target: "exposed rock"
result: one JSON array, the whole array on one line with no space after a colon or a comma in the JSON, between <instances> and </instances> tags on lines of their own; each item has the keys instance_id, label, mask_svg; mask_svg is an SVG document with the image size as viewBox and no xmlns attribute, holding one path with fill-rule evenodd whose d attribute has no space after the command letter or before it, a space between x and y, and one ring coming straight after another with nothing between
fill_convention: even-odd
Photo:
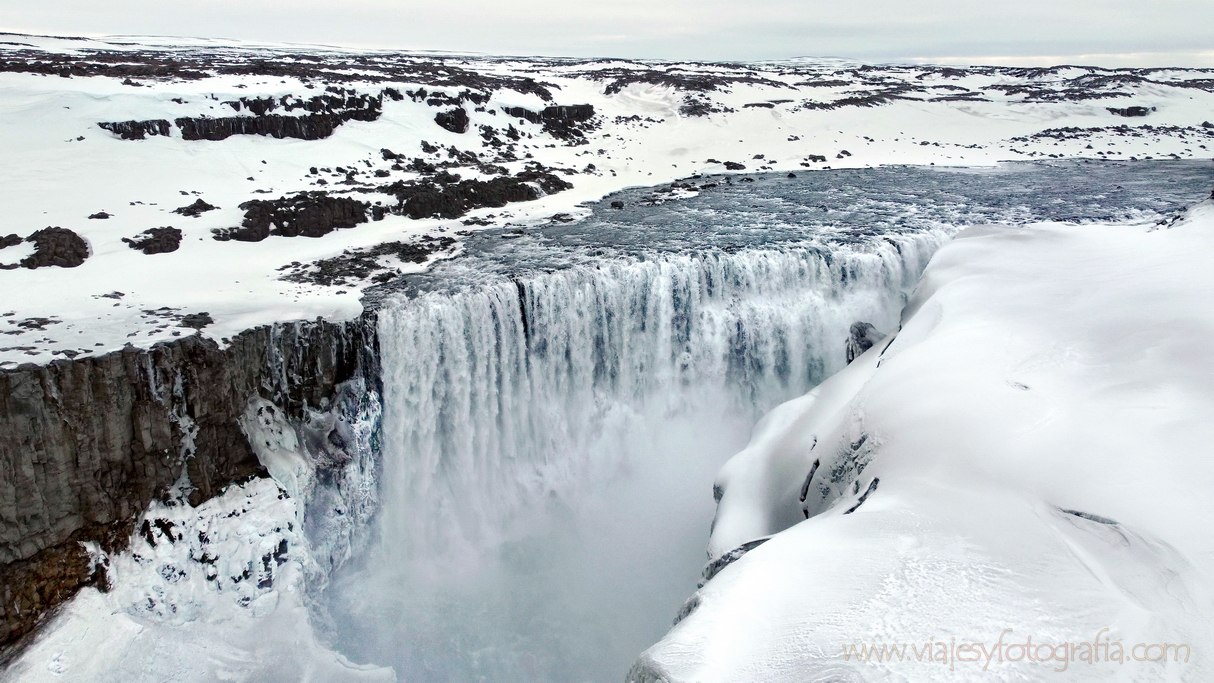
<instances>
[{"instance_id":1,"label":"exposed rock","mask_svg":"<svg viewBox=\"0 0 1214 683\"><path fill-rule=\"evenodd\" d=\"M206 312L195 313L187 314L181 317L180 326L197 330L201 330L205 327L214 323L213 318Z\"/></svg>"},{"instance_id":2,"label":"exposed rock","mask_svg":"<svg viewBox=\"0 0 1214 683\"><path fill-rule=\"evenodd\" d=\"M123 140L141 140L149 136L169 136L171 128L169 121L161 119L154 120L111 122L98 122L98 126L117 135Z\"/></svg>"},{"instance_id":3,"label":"exposed rock","mask_svg":"<svg viewBox=\"0 0 1214 683\"><path fill-rule=\"evenodd\" d=\"M183 117L175 120L184 140L222 140L235 135L268 135L279 139L292 138L311 140L327 138L342 124L350 120L373 121L379 118L382 108L382 96L360 95L352 91L338 90L336 95L322 95L305 100L288 96L281 98L245 98L227 103L236 110L246 109L255 115L249 116L221 117ZM280 108L290 111L300 108L310 113L302 115L268 113Z\"/></svg>"},{"instance_id":4,"label":"exposed rock","mask_svg":"<svg viewBox=\"0 0 1214 683\"><path fill-rule=\"evenodd\" d=\"M848 365L876 344L886 337L871 324L866 322L854 322L850 328L850 333L846 343L846 356Z\"/></svg>"},{"instance_id":5,"label":"exposed rock","mask_svg":"<svg viewBox=\"0 0 1214 683\"><path fill-rule=\"evenodd\" d=\"M771 539L768 537L764 537L747 542L732 550L722 555L706 565L702 572L702 579L699 585L702 587L725 568L740 559L746 554Z\"/></svg>"},{"instance_id":6,"label":"exposed rock","mask_svg":"<svg viewBox=\"0 0 1214 683\"><path fill-rule=\"evenodd\" d=\"M1124 117L1144 117L1149 115L1155 109L1142 106L1132 106L1123 108L1106 108L1110 113Z\"/></svg>"},{"instance_id":7,"label":"exposed rock","mask_svg":"<svg viewBox=\"0 0 1214 683\"><path fill-rule=\"evenodd\" d=\"M215 230L214 239L221 241L232 240L250 242L262 241L271 235L289 237L319 237L338 229L350 228L367 221L368 204L347 197L334 197L322 192L305 192L273 200L251 200L239 205L246 213L241 227Z\"/></svg>"},{"instance_id":8,"label":"exposed rock","mask_svg":"<svg viewBox=\"0 0 1214 683\"><path fill-rule=\"evenodd\" d=\"M745 170L746 166L742 163L731 161L724 162L724 166L727 170L734 171L738 171Z\"/></svg>"},{"instance_id":9,"label":"exposed rock","mask_svg":"<svg viewBox=\"0 0 1214 683\"><path fill-rule=\"evenodd\" d=\"M123 238L123 242L127 244L132 248L147 254L171 253L179 248L182 238L182 231L173 227L157 227L148 230L132 238Z\"/></svg>"},{"instance_id":10,"label":"exposed rock","mask_svg":"<svg viewBox=\"0 0 1214 683\"><path fill-rule=\"evenodd\" d=\"M67 268L78 267L91 255L87 242L72 230L59 227L47 227L32 234L24 241L35 243L35 253L23 259L19 265L29 269L52 266Z\"/></svg>"},{"instance_id":11,"label":"exposed rock","mask_svg":"<svg viewBox=\"0 0 1214 683\"><path fill-rule=\"evenodd\" d=\"M7 235L0 236L0 249L18 245L24 241L18 234L9 234Z\"/></svg>"},{"instance_id":12,"label":"exposed rock","mask_svg":"<svg viewBox=\"0 0 1214 683\"><path fill-rule=\"evenodd\" d=\"M625 208L625 203L619 200L615 200L610 203L611 209L621 210Z\"/></svg>"},{"instance_id":13,"label":"exposed rock","mask_svg":"<svg viewBox=\"0 0 1214 683\"><path fill-rule=\"evenodd\" d=\"M441 112L435 116L435 122L441 127L451 132L459 134L466 133L469 127L470 121L469 117L465 109L459 107L446 112Z\"/></svg>"},{"instance_id":14,"label":"exposed rock","mask_svg":"<svg viewBox=\"0 0 1214 683\"><path fill-rule=\"evenodd\" d=\"M501 208L509 203L535 200L546 194L553 194L573 187L568 182L547 171L525 171L515 177L499 177L488 180L466 180L446 183L430 181L399 181L383 188L384 191L395 196L399 202L393 212L417 219L431 217L438 217L451 219L460 217L472 209L487 207Z\"/></svg>"},{"instance_id":15,"label":"exposed rock","mask_svg":"<svg viewBox=\"0 0 1214 683\"><path fill-rule=\"evenodd\" d=\"M96 213L95 213L88 216L88 219L107 219L113 216L105 211L101 211Z\"/></svg>"},{"instance_id":16,"label":"exposed rock","mask_svg":"<svg viewBox=\"0 0 1214 683\"><path fill-rule=\"evenodd\" d=\"M583 138L596 112L592 104L549 106L538 113L521 107L506 107L501 111L508 116L543 125L546 132L554 137L567 140Z\"/></svg>"},{"instance_id":17,"label":"exposed rock","mask_svg":"<svg viewBox=\"0 0 1214 683\"><path fill-rule=\"evenodd\" d=\"M215 210L220 207L213 206L200 198L190 205L176 209L172 212L189 217L197 217L205 212Z\"/></svg>"},{"instance_id":18,"label":"exposed rock","mask_svg":"<svg viewBox=\"0 0 1214 683\"><path fill-rule=\"evenodd\" d=\"M131 536L134 521L154 499L161 498L184 472L193 488L188 501L194 506L218 494L228 484L264 473L237 422L251 397L262 396L294 415L304 416L306 407L324 407L338 383L362 374L359 367L374 367L374 324L362 321L341 325L318 322L259 328L237 335L225 349L197 334L145 350L130 348L103 356L0 371L0 483L0 647L30 632L49 611L87 585L105 586L105 576L96 572L81 542L91 541L108 551L120 550Z\"/></svg>"},{"instance_id":19,"label":"exposed rock","mask_svg":"<svg viewBox=\"0 0 1214 683\"><path fill-rule=\"evenodd\" d=\"M437 252L448 249L456 243L451 237L434 237L426 236L412 242L390 242L363 249L348 250L339 256L321 260L306 265L300 264L282 268L293 271L281 278L288 281L329 286L369 282L383 283L399 277L399 271L394 269L397 264L425 262Z\"/></svg>"}]
</instances>

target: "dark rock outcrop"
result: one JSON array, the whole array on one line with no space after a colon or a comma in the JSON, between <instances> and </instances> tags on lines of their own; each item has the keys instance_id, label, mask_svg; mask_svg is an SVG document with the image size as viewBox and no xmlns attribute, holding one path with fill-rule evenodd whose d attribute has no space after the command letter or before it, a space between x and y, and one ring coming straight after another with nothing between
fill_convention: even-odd
<instances>
[{"instance_id":1,"label":"dark rock outcrop","mask_svg":"<svg viewBox=\"0 0 1214 683\"><path fill-rule=\"evenodd\" d=\"M304 100L288 96L281 98L245 98L227 103L237 111L247 109L253 116L215 117L182 117L175 120L185 140L204 140L219 141L235 135L267 135L276 138L294 138L312 140L327 138L342 124L349 121L375 121L381 116L383 95L373 96L338 89L337 94L323 95ZM310 113L300 115L270 113L280 108L288 111L302 109Z\"/></svg>"},{"instance_id":2,"label":"dark rock outcrop","mask_svg":"<svg viewBox=\"0 0 1214 683\"><path fill-rule=\"evenodd\" d=\"M554 137L567 140L584 137L587 130L596 113L592 104L550 106L538 112L520 107L506 107L501 111L508 116L543 125L546 132Z\"/></svg>"},{"instance_id":3,"label":"dark rock outcrop","mask_svg":"<svg viewBox=\"0 0 1214 683\"><path fill-rule=\"evenodd\" d=\"M319 260L310 264L293 266L283 269L292 271L281 277L288 281L326 286L345 285L356 285L367 282L384 283L400 277L400 271L395 269L395 264L406 263L423 263L436 253L451 248L455 243L455 239L445 236L425 236L411 242L387 242L367 248L347 250L338 256ZM385 262L394 264L390 268Z\"/></svg>"},{"instance_id":4,"label":"dark rock outcrop","mask_svg":"<svg viewBox=\"0 0 1214 683\"><path fill-rule=\"evenodd\" d=\"M441 112L435 116L435 122L441 127L453 133L462 134L467 132L470 124L470 119L465 108L458 107L446 112Z\"/></svg>"},{"instance_id":5,"label":"dark rock outcrop","mask_svg":"<svg viewBox=\"0 0 1214 683\"><path fill-rule=\"evenodd\" d=\"M1149 115L1155 109L1142 106L1129 106L1131 107L1119 108L1110 107L1106 109L1112 114L1124 117L1144 117Z\"/></svg>"},{"instance_id":6,"label":"dark rock outcrop","mask_svg":"<svg viewBox=\"0 0 1214 683\"><path fill-rule=\"evenodd\" d=\"M59 227L47 227L32 234L23 241L35 244L35 253L23 259L17 264L0 265L1 269L13 269L19 266L32 269L51 266L67 268L78 267L91 255L87 242L73 231ZM13 234L3 238L4 246L12 246L20 242L12 242Z\"/></svg>"},{"instance_id":7,"label":"dark rock outcrop","mask_svg":"<svg viewBox=\"0 0 1214 683\"><path fill-rule=\"evenodd\" d=\"M205 212L215 210L220 207L213 206L200 198L195 200L192 204L174 210L173 213L191 217L197 217Z\"/></svg>"},{"instance_id":8,"label":"dark rock outcrop","mask_svg":"<svg viewBox=\"0 0 1214 683\"><path fill-rule=\"evenodd\" d=\"M101 220L110 218L113 216L104 210L99 212L95 213L88 216L88 219L95 219L93 220L101 219Z\"/></svg>"},{"instance_id":9,"label":"dark rock outcrop","mask_svg":"<svg viewBox=\"0 0 1214 683\"><path fill-rule=\"evenodd\" d=\"M319 237L338 229L346 229L367 221L368 204L347 197L334 197L322 192L306 192L273 200L252 200L241 204L240 208L246 211L242 226L215 231L214 238L221 241L233 240L251 242L261 241L272 235L288 237Z\"/></svg>"},{"instance_id":10,"label":"dark rock outcrop","mask_svg":"<svg viewBox=\"0 0 1214 683\"><path fill-rule=\"evenodd\" d=\"M261 117L178 118L175 123L182 129L183 138L187 140L204 140L219 141L235 135L268 135L278 139L287 138L295 138L307 140L328 138L344 120L334 115L325 114L305 116L288 116L275 114Z\"/></svg>"},{"instance_id":11,"label":"dark rock outcrop","mask_svg":"<svg viewBox=\"0 0 1214 683\"><path fill-rule=\"evenodd\" d=\"M132 238L123 238L123 242L127 244L132 248L147 254L171 253L179 248L182 238L182 231L174 227L157 227L148 230Z\"/></svg>"},{"instance_id":12,"label":"dark rock outcrop","mask_svg":"<svg viewBox=\"0 0 1214 683\"><path fill-rule=\"evenodd\" d=\"M149 136L170 136L171 126L168 120L161 119L139 121L134 120L119 122L98 122L98 126L117 135L123 140L141 140Z\"/></svg>"},{"instance_id":13,"label":"dark rock outcrop","mask_svg":"<svg viewBox=\"0 0 1214 683\"><path fill-rule=\"evenodd\" d=\"M499 208L514 202L531 201L547 194L553 194L573 187L568 182L546 171L528 171L512 177L498 177L487 180L467 180L443 183L431 181L399 181L383 188L384 191L397 197L398 203L393 212L416 219L434 217L453 219L462 216L472 209L488 207Z\"/></svg>"},{"instance_id":14,"label":"dark rock outcrop","mask_svg":"<svg viewBox=\"0 0 1214 683\"><path fill-rule=\"evenodd\" d=\"M724 162L724 166L727 170L734 171L738 171L745 170L746 166L742 163L731 161Z\"/></svg>"},{"instance_id":15,"label":"dark rock outcrop","mask_svg":"<svg viewBox=\"0 0 1214 683\"><path fill-rule=\"evenodd\" d=\"M96 573L81 542L93 542L109 552L124 548L138 516L185 474L192 489L188 502L194 506L214 496L233 482L264 474L237 421L251 397L263 396L292 415L304 415L306 407L325 407L339 383L363 374L361 369L375 367L374 323L359 321L346 324L298 323L259 328L238 335L226 349L196 335L143 350L129 348L103 356L0 371L0 562L0 648L31 632L47 612L89 584L105 588L105 577Z\"/></svg>"},{"instance_id":16,"label":"dark rock outcrop","mask_svg":"<svg viewBox=\"0 0 1214 683\"><path fill-rule=\"evenodd\" d=\"M18 234L9 234L0 236L0 249L18 245L24 241Z\"/></svg>"},{"instance_id":17,"label":"dark rock outcrop","mask_svg":"<svg viewBox=\"0 0 1214 683\"><path fill-rule=\"evenodd\" d=\"M849 336L846 342L846 358L848 365L885 337L872 324L865 322L856 322L851 325Z\"/></svg>"}]
</instances>

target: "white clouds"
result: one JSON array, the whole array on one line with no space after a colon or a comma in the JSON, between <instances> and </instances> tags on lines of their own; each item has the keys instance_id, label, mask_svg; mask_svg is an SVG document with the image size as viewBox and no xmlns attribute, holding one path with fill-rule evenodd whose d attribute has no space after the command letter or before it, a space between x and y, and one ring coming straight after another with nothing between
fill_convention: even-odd
<instances>
[{"instance_id":1,"label":"white clouds","mask_svg":"<svg viewBox=\"0 0 1214 683\"><path fill-rule=\"evenodd\" d=\"M517 54L722 59L754 59L826 54L882 61L928 55L953 61L981 54L1012 61L1041 56L1177 55L1177 59L1208 59L1191 54L1214 49L1209 26L1214 25L1214 2L1203 0L1028 0L1001 3L964 0L922 0L912 3L889 0L760 0L749 2L722 0L608 0L590 3L564 0L453 0L425 4L416 0L285 1L281 0L196 0L187 7L148 0L132 0L101 6L90 0L48 0L6 7L5 29L31 32L199 35L255 40L328 43Z\"/></svg>"}]
</instances>

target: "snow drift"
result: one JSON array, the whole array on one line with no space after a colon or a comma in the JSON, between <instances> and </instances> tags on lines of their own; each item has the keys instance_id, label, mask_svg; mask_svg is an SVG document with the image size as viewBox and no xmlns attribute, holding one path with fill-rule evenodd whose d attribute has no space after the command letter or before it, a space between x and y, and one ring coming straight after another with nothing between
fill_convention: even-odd
<instances>
[{"instance_id":1,"label":"snow drift","mask_svg":"<svg viewBox=\"0 0 1214 683\"><path fill-rule=\"evenodd\" d=\"M1214 467L1207 455L1214 436L1214 359L1207 346L1214 333L1214 277L1204 260L1214 244L1214 203L1205 202L1171 225L982 227L969 229L936 254L904 315L900 331L811 392L772 411L756 428L751 443L721 470L717 485L722 493L709 549L714 558L751 545L693 596L670 634L644 653L628 677L634 681L928 680L955 677L1037 678L1058 669L1080 679L1205 680L1212 672L1214 541L1203 521L1213 514Z\"/></svg>"}]
</instances>

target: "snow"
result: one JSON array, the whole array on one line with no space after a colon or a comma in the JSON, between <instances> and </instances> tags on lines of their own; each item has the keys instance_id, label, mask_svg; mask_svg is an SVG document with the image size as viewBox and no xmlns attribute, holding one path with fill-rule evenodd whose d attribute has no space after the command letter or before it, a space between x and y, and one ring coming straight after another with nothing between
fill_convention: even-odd
<instances>
[{"instance_id":1,"label":"snow","mask_svg":"<svg viewBox=\"0 0 1214 683\"><path fill-rule=\"evenodd\" d=\"M329 139L309 141L237 136L219 142L182 140L176 128L171 136L126 142L97 127L97 122L235 113L221 102L241 97L318 94L296 77L218 74L196 80L141 80L138 87L104 76L66 78L0 72L0 142L6 162L0 170L0 199L6 207L6 231L25 236L50 224L70 228L85 237L93 254L80 267L5 270L0 277L10 295L0 307L0 367L113 351L129 343L141 348L192 332L153 312L167 306L180 314L208 312L215 321L201 333L220 342L249 327L276 321L322 318L347 320L361 312L360 287L307 285L282 280L280 268L382 243L477 229L457 221L393 217L313 239L272 237L256 244L214 241L210 230L240 224L241 202L315 188L308 167L388 168L377 152L382 147L419 157L422 140L477 153L488 150L476 127L508 123L496 110L511 104L539 108L537 96L497 88L483 111L470 111L473 126L467 135L450 134L433 123L435 109L411 100L385 101L383 116L376 122L347 122ZM601 124L582 146L568 146L532 124L514 124L535 137L523 140L520 149L548 167L574 169L572 190L498 210L474 210L468 219L486 219L492 225L530 225L625 187L651 185L699 173L724 172L712 159L744 162L750 170L803 171L810 153L826 157L811 168L863 167L885 164L988 165L1000 160L1064 156L1211 158L1202 124L1214 107L1214 93L1182 85L1209 76L1209 71L1156 72L1157 83L1131 83L1099 98L1036 102L997 90L980 90L990 102L930 101L925 86L941 82L976 89L1002 84L1062 88L1048 78L980 72L945 79L921 67L887 66L860 73L855 65L825 59L743 65L510 59L447 55L444 64L481 73L533 78L550 85L558 104L593 104ZM397 52L188 40L173 43L151 38L71 39L15 36L0 49L86 56L99 49L193 59L213 55L235 62L264 58L291 60L306 50L333 60L402 58ZM688 93L668 86L633 83L612 96L594 74L613 67L636 71L659 68L685 74L760 77L767 82L729 83L718 90L694 94L722 111L700 118L678 112ZM798 104L879 91L891 85L916 88L914 94L878 106L812 110ZM121 239L168 224L185 232L179 251L148 256L130 249ZM1145 124L1159 129L1135 134L1098 133L1078 139L1014 139L1052 128ZM417 88L406 79L384 81L351 67L336 68L355 77L347 86L372 95L387 87ZM193 219L170 213L200 197L221 208ZM1126 119L1109 114L1107 106L1157 106L1148 119ZM22 328L17 323L28 318L54 318L45 331ZM0 251L0 264L19 260L24 245ZM840 78L852 85L797 85ZM767 110L744 105L790 99ZM85 218L102 209L114 215L106 221ZM398 267L404 273L425 269L429 262ZM475 168L454 169L466 177L479 177ZM502 164L517 172L523 161ZM458 254L458 246L433 258Z\"/></svg>"},{"instance_id":2,"label":"snow","mask_svg":"<svg viewBox=\"0 0 1214 683\"><path fill-rule=\"evenodd\" d=\"M717 484L724 490L709 550L714 558L751 539L772 538L721 571L692 598L690 614L641 657L630 679L667 681L940 680L953 678L1036 679L1065 668L1069 680L1208 680L1214 671L1209 654L1214 643L1214 542L1204 521L1213 515L1214 466L1206 455L1214 434L1214 360L1207 348L1214 326L1209 306L1214 278L1203 257L1214 245L1214 202L1204 202L1168 229L1144 224L993 226L971 228L937 252L904 315L901 331L811 392L774 410L756 429L751 443L722 469ZM847 646L944 643L938 661L863 662L843 657ZM1119 644L1125 657L1157 658L1160 644L1184 645L1160 662L1113 661ZM999 644L1025 643L1048 644L1037 663ZM966 663L957 643L986 647L992 658ZM1108 648L1094 656L1056 646L1103 640ZM803 505L800 489L815 460L821 462ZM879 478L879 488L851 515L862 491Z\"/></svg>"},{"instance_id":3,"label":"snow","mask_svg":"<svg viewBox=\"0 0 1214 683\"><path fill-rule=\"evenodd\" d=\"M947 677L939 664L862 665L839 660L842 643L963 639L993 641L1004 627L1051 642L1089 640L1103 629L1124 642L1191 642L1195 662L1139 669L1087 665L1071 671L1094 678L1127 673L1145 679L1201 680L1214 674L1204 653L1214 641L1211 593L1214 546L1199 520L1210 518L1214 467L1207 463L1214 363L1204 346L1214 331L1208 311L1214 278L1201 258L1214 240L1214 207L1206 203L1166 230L1143 224L973 228L936 256L891 345L880 344L813 392L773 410L717 479L723 494L708 551L714 559L747 542L771 537L712 578L689 604L690 613L637 664L636 675L703 681ZM210 230L239 224L241 202L313 188L310 166L387 168L379 148L420 157L423 141L485 153L480 135L448 133L433 124L435 109L413 101L385 101L382 119L344 124L327 140L308 141L239 136L219 142L184 141L179 134L125 142L96 127L96 122L234 113L220 102L239 97L309 95L307 84L290 77L216 75L194 81L146 81L138 88L107 77L62 78L0 72L0 194L9 231L24 236L49 224L71 228L86 238L91 257L76 269L0 270L6 296L0 304L0 368L149 345L188 333L154 311L165 307L215 318L202 333L220 342L243 330L273 321L352 318L361 312L360 287L307 285L282 280L280 268L378 244L477 229L458 221L391 217L313 239L272 237L256 244L213 241ZM807 154L825 155L812 169L902 164L969 166L1051 155L1117 158L1212 155L1192 134L1214 109L1214 93L1165 83L1210 77L1210 71L1157 72L1163 83L1119 86L1129 97L1039 103L985 89L989 102L895 100L879 106L815 110L788 104L746 109L746 104L791 98L823 102L874 89L838 60L808 60L740 66L447 57L454 66L551 82L558 104L593 103L601 124L584 146L566 146L531 124L513 124L535 136L521 147L546 166L575 169L573 189L528 203L469 214L494 226L534 224L621 189L725 170L712 159L743 162L750 170L805 171ZM10 680L392 680L393 671L351 664L318 636L310 580L351 553L351 535L373 510L373 466L359 459L335 496L364 497L355 520L318 520L323 547L310 548L301 523L317 482L303 433L255 398L242 425L273 478L241 484L199 507L157 502L129 552L97 558L114 581L111 592L83 591L3 674ZM609 96L593 69L658 67L700 74L757 75L785 85L737 83L701 96L721 112L698 118L679 113L688 93L664 85L632 84ZM50 53L86 54L95 49L209 51L234 59L285 56L299 47L129 38L98 40L17 37ZM1050 128L1140 125L1106 110L1106 106L1156 106L1147 135L1016 140ZM185 232L181 250L148 256L128 248L121 238L167 224ZM977 88L1036 83L1042 78L975 72L926 82ZM917 67L878 67L869 78L922 86ZM498 89L486 108L543 105L534 95ZM997 661L990 671L1005 678L1035 677L1041 665ZM170 213L198 198L221 207L194 219ZM367 94L418 83L368 80L347 85ZM13 264L33 251L26 242L0 250L0 264ZM472 111L472 126L506 124L502 115ZM815 459L822 464L804 505L799 494ZM807 79L855 78L854 85L792 85ZM405 273L459 253L458 245L423 264L395 264ZM343 60L353 52L316 46L315 53ZM880 485L852 514L848 512L879 477Z\"/></svg>"},{"instance_id":4,"label":"snow","mask_svg":"<svg viewBox=\"0 0 1214 683\"><path fill-rule=\"evenodd\" d=\"M148 538L137 533L130 551L103 558L114 586L107 594L88 587L62 609L53 622L1 675L5 681L113 681L152 680L195 681L290 681L307 680L394 681L391 671L352 664L317 641L305 597L306 561L305 542L298 530L296 500L284 495L272 479L259 479L231 487L222 495L198 506L155 504L143 517L152 522ZM172 523L164 533L156 523Z\"/></svg>"}]
</instances>

